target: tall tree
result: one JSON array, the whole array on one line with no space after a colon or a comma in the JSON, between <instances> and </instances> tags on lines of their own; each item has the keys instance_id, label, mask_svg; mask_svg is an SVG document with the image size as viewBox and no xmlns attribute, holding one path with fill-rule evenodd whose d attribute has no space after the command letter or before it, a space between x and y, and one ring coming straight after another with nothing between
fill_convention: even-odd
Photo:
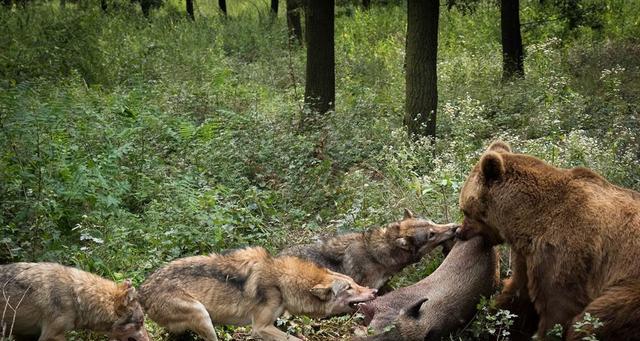
<instances>
[{"instance_id":1,"label":"tall tree","mask_svg":"<svg viewBox=\"0 0 640 341\"><path fill-rule=\"evenodd\" d=\"M335 0L311 0L306 3L305 14L305 21L307 49L305 103L310 109L318 113L325 113L335 107L335 65L334 42L334 20Z\"/></svg>"},{"instance_id":2,"label":"tall tree","mask_svg":"<svg viewBox=\"0 0 640 341\"><path fill-rule=\"evenodd\" d=\"M193 4L193 0L186 0L186 9L188 16L191 20L195 20L194 8Z\"/></svg>"},{"instance_id":3,"label":"tall tree","mask_svg":"<svg viewBox=\"0 0 640 341\"><path fill-rule=\"evenodd\" d=\"M152 1L154 0L140 0L140 3L143 14L145 17L149 17L151 8L152 6Z\"/></svg>"},{"instance_id":4,"label":"tall tree","mask_svg":"<svg viewBox=\"0 0 640 341\"><path fill-rule=\"evenodd\" d=\"M503 60L503 79L507 80L519 77L524 77L524 57L521 34L520 28L519 5L519 0L501 0L501 29Z\"/></svg>"},{"instance_id":5,"label":"tall tree","mask_svg":"<svg viewBox=\"0 0 640 341\"><path fill-rule=\"evenodd\" d=\"M298 43L302 44L302 36L301 17L300 13L302 9L301 2L303 0L286 0L286 12L287 24L290 38L295 39Z\"/></svg>"},{"instance_id":6,"label":"tall tree","mask_svg":"<svg viewBox=\"0 0 640 341\"><path fill-rule=\"evenodd\" d=\"M278 0L271 0L271 10L272 14L277 15L278 12L279 2Z\"/></svg>"},{"instance_id":7,"label":"tall tree","mask_svg":"<svg viewBox=\"0 0 640 341\"><path fill-rule=\"evenodd\" d=\"M220 9L222 13L226 16L227 15L227 11L226 0L218 0L219 9Z\"/></svg>"},{"instance_id":8,"label":"tall tree","mask_svg":"<svg viewBox=\"0 0 640 341\"><path fill-rule=\"evenodd\" d=\"M419 136L430 136L435 139L436 133L436 113L438 97L437 86L437 60L438 38L439 0L407 0L407 7L408 14L406 48L406 102L404 123L410 135L415 138Z\"/></svg>"}]
</instances>

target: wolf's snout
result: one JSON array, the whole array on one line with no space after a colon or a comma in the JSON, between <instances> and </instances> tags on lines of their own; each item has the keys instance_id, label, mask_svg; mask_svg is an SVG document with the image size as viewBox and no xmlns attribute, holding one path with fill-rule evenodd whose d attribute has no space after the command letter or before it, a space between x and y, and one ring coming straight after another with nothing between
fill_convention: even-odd
<instances>
[{"instance_id":1,"label":"wolf's snout","mask_svg":"<svg viewBox=\"0 0 640 341\"><path fill-rule=\"evenodd\" d=\"M452 224L450 228L453 233L457 235L458 231L461 229L462 225L460 224Z\"/></svg>"}]
</instances>

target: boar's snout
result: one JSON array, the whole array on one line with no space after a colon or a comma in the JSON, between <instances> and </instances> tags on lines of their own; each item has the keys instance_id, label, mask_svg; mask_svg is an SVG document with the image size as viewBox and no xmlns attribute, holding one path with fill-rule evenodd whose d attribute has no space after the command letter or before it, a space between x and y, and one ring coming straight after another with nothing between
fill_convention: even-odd
<instances>
[{"instance_id":1,"label":"boar's snout","mask_svg":"<svg viewBox=\"0 0 640 341\"><path fill-rule=\"evenodd\" d=\"M368 303L363 303L359 305L359 310L364 316L364 321L365 325L369 325L370 323L373 319L375 315L376 310L375 305L371 302L366 302Z\"/></svg>"}]
</instances>

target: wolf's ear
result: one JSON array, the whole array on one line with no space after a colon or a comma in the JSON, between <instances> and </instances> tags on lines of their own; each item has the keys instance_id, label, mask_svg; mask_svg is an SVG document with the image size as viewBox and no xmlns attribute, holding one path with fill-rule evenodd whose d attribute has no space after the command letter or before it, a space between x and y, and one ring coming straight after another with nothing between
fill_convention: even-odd
<instances>
[{"instance_id":1,"label":"wolf's ear","mask_svg":"<svg viewBox=\"0 0 640 341\"><path fill-rule=\"evenodd\" d=\"M321 284L317 284L312 289L311 287L310 292L321 300L325 301L330 299L332 294L332 287L327 285Z\"/></svg>"},{"instance_id":2,"label":"wolf's ear","mask_svg":"<svg viewBox=\"0 0 640 341\"><path fill-rule=\"evenodd\" d=\"M350 285L347 281L341 280L334 280L331 287L332 293L335 297L336 296L341 293L341 292L349 289Z\"/></svg>"},{"instance_id":3,"label":"wolf's ear","mask_svg":"<svg viewBox=\"0 0 640 341\"><path fill-rule=\"evenodd\" d=\"M396 238L394 242L395 246L404 249L408 249L412 246L411 245L407 238L401 237L403 238Z\"/></svg>"},{"instance_id":4,"label":"wolf's ear","mask_svg":"<svg viewBox=\"0 0 640 341\"><path fill-rule=\"evenodd\" d=\"M404 208L404 215L403 219L411 219L415 217L414 213L410 210L408 208Z\"/></svg>"},{"instance_id":5,"label":"wolf's ear","mask_svg":"<svg viewBox=\"0 0 640 341\"><path fill-rule=\"evenodd\" d=\"M129 278L122 283L122 287L124 291L123 300L123 305L127 306L129 305L137 299L137 293L135 287L132 286L132 282Z\"/></svg>"},{"instance_id":6,"label":"wolf's ear","mask_svg":"<svg viewBox=\"0 0 640 341\"><path fill-rule=\"evenodd\" d=\"M510 145L500 140L496 140L488 147L487 151L492 151L500 153L511 153L512 151Z\"/></svg>"},{"instance_id":7,"label":"wolf's ear","mask_svg":"<svg viewBox=\"0 0 640 341\"><path fill-rule=\"evenodd\" d=\"M498 153L494 151L490 151L485 153L482 157L480 161L480 170L483 177L487 183L499 180L504 176L505 170L504 160L502 156Z\"/></svg>"}]
</instances>

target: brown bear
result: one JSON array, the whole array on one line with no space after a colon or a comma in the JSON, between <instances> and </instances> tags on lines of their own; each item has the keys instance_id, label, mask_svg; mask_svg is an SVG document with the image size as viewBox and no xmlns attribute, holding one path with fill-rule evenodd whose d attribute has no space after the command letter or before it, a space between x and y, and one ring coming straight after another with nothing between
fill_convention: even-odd
<instances>
[{"instance_id":1,"label":"brown bear","mask_svg":"<svg viewBox=\"0 0 640 341\"><path fill-rule=\"evenodd\" d=\"M557 324L562 326L567 340L579 340L585 335L573 329L574 322L582 320L585 313L589 313L605 324L591 331L601 340L640 340L640 193L613 185L591 170L583 168L565 169L554 167L535 157L514 153L506 143L497 141L490 146L473 169L461 190L459 202L464 216L463 226L458 230L458 238L466 239L479 234L496 244L507 242L511 247L511 261L512 275L497 298L498 307L508 309L521 317L516 323L519 334L514 334L514 339L529 339L536 330L539 338L544 340L547 331Z\"/></svg>"}]
</instances>

